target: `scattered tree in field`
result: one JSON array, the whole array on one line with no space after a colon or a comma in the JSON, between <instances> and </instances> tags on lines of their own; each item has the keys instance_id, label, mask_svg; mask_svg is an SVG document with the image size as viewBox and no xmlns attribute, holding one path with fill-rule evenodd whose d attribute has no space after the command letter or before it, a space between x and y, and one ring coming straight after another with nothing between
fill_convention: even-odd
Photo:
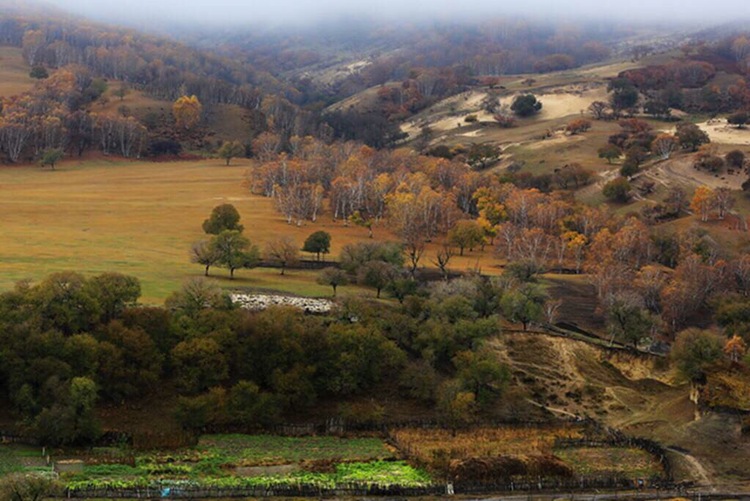
<instances>
[{"instance_id":1,"label":"scattered tree in field","mask_svg":"<svg viewBox=\"0 0 750 501\"><path fill-rule=\"evenodd\" d=\"M609 164L612 164L613 160L619 159L623 152L621 148L613 144L609 143L602 147L598 149L598 154L599 158L606 159Z\"/></svg>"},{"instance_id":2,"label":"scattered tree in field","mask_svg":"<svg viewBox=\"0 0 750 501\"><path fill-rule=\"evenodd\" d=\"M291 237L281 237L268 243L265 250L265 258L279 266L281 270L280 274L283 276L288 266L293 266L299 262L299 250L297 245Z\"/></svg>"},{"instance_id":3,"label":"scattered tree in field","mask_svg":"<svg viewBox=\"0 0 750 501\"><path fill-rule=\"evenodd\" d=\"M439 268L443 276L443 280L448 280L448 273L447 266L450 260L454 254L454 252L450 245L445 244L437 251L435 260L433 261L435 265Z\"/></svg>"},{"instance_id":4,"label":"scattered tree in field","mask_svg":"<svg viewBox=\"0 0 750 501\"><path fill-rule=\"evenodd\" d=\"M362 284L376 289L376 297L380 298L381 291L397 276L397 269L391 264L381 261L369 261L359 270L358 277L358 282Z\"/></svg>"},{"instance_id":5,"label":"scattered tree in field","mask_svg":"<svg viewBox=\"0 0 750 501\"><path fill-rule=\"evenodd\" d=\"M542 102L538 101L535 95L531 94L525 94L515 97L511 106L511 110L517 115L521 117L527 117L538 113L542 108Z\"/></svg>"},{"instance_id":6,"label":"scattered tree in field","mask_svg":"<svg viewBox=\"0 0 750 501\"><path fill-rule=\"evenodd\" d=\"M739 129L743 129L750 120L750 114L746 111L739 111L732 114L727 117L727 122L732 125L735 125Z\"/></svg>"},{"instance_id":7,"label":"scattered tree in field","mask_svg":"<svg viewBox=\"0 0 750 501\"><path fill-rule=\"evenodd\" d=\"M219 257L215 247L211 241L207 240L200 240L192 244L190 251L190 259L192 263L200 264L205 267L204 276L208 277L210 267L218 263Z\"/></svg>"},{"instance_id":8,"label":"scattered tree in field","mask_svg":"<svg viewBox=\"0 0 750 501\"><path fill-rule=\"evenodd\" d=\"M708 221L708 218L712 209L715 205L715 192L706 186L700 186L696 188L690 204L690 209L694 212L700 215L701 221L704 222Z\"/></svg>"},{"instance_id":9,"label":"scattered tree in field","mask_svg":"<svg viewBox=\"0 0 750 501\"><path fill-rule=\"evenodd\" d=\"M238 141L228 141L224 142L217 152L220 158L225 159L227 167L229 166L231 159L237 157L243 156L245 153L245 148L243 144Z\"/></svg>"},{"instance_id":10,"label":"scattered tree in field","mask_svg":"<svg viewBox=\"0 0 750 501\"><path fill-rule=\"evenodd\" d=\"M316 280L318 284L331 286L333 290L333 296L336 297L337 287L339 286L346 285L350 282L347 273L343 270L331 267L323 269Z\"/></svg>"},{"instance_id":11,"label":"scattered tree in field","mask_svg":"<svg viewBox=\"0 0 750 501\"><path fill-rule=\"evenodd\" d=\"M602 192L607 199L623 203L627 202L630 198L631 186L625 177L619 177L603 185Z\"/></svg>"},{"instance_id":12,"label":"scattered tree in field","mask_svg":"<svg viewBox=\"0 0 750 501\"><path fill-rule=\"evenodd\" d=\"M204 221L202 227L205 233L210 234L217 235L226 230L242 232L244 228L240 223L240 215L236 208L231 204L222 204L214 208L209 218Z\"/></svg>"},{"instance_id":13,"label":"scattered tree in field","mask_svg":"<svg viewBox=\"0 0 750 501\"><path fill-rule=\"evenodd\" d=\"M324 255L330 252L331 236L328 232L322 231L317 231L309 235L305 241L303 246L302 251L316 254L316 259L320 262L322 253Z\"/></svg>"},{"instance_id":14,"label":"scattered tree in field","mask_svg":"<svg viewBox=\"0 0 750 501\"><path fill-rule=\"evenodd\" d=\"M456 223L449 231L447 237L449 242L459 248L459 255L463 256L465 248L472 250L476 246L480 245L484 240L484 232L481 226L475 220L463 220Z\"/></svg>"},{"instance_id":15,"label":"scattered tree in field","mask_svg":"<svg viewBox=\"0 0 750 501\"><path fill-rule=\"evenodd\" d=\"M36 79L45 79L49 77L49 74L47 70L44 66L34 66L31 70L29 74L30 77Z\"/></svg>"},{"instance_id":16,"label":"scattered tree in field","mask_svg":"<svg viewBox=\"0 0 750 501\"><path fill-rule=\"evenodd\" d=\"M710 143L710 139L707 133L694 124L681 124L677 126L676 132L676 136L681 147L685 149L688 149L693 152L697 151L701 145Z\"/></svg>"},{"instance_id":17,"label":"scattered tree in field","mask_svg":"<svg viewBox=\"0 0 750 501\"><path fill-rule=\"evenodd\" d=\"M580 133L585 132L591 129L591 122L586 119L580 118L572 120L567 124L566 128L566 132L572 135L575 135Z\"/></svg>"},{"instance_id":18,"label":"scattered tree in field","mask_svg":"<svg viewBox=\"0 0 750 501\"><path fill-rule=\"evenodd\" d=\"M692 328L681 332L677 336L671 352L670 357L680 373L686 378L694 382L704 378L708 369L721 358L727 340L720 335L711 331Z\"/></svg>"},{"instance_id":19,"label":"scattered tree in field","mask_svg":"<svg viewBox=\"0 0 750 501\"><path fill-rule=\"evenodd\" d=\"M177 127L188 130L197 125L201 118L202 106L196 95L190 96L183 96L177 99L173 104L172 111Z\"/></svg>"},{"instance_id":20,"label":"scattered tree in field","mask_svg":"<svg viewBox=\"0 0 750 501\"><path fill-rule=\"evenodd\" d=\"M601 120L607 116L607 110L609 107L608 103L601 101L594 101L588 108L592 115L596 120Z\"/></svg>"},{"instance_id":21,"label":"scattered tree in field","mask_svg":"<svg viewBox=\"0 0 750 501\"><path fill-rule=\"evenodd\" d=\"M746 156L745 153L740 150L732 150L725 155L725 160L726 164L732 168L737 169L742 169L744 166Z\"/></svg>"},{"instance_id":22,"label":"scattered tree in field","mask_svg":"<svg viewBox=\"0 0 750 501\"><path fill-rule=\"evenodd\" d=\"M43 151L39 162L42 167L49 165L54 171L55 167L55 164L63 158L64 154L63 150L59 148L51 148Z\"/></svg>"},{"instance_id":23,"label":"scattered tree in field","mask_svg":"<svg viewBox=\"0 0 750 501\"><path fill-rule=\"evenodd\" d=\"M251 268L256 266L259 260L259 253L257 247L251 244L249 240L238 231L234 230L225 230L220 233L212 240L212 244L218 256L217 263L221 266L227 268L230 272L230 279L234 279L234 270L242 268Z\"/></svg>"},{"instance_id":24,"label":"scattered tree in field","mask_svg":"<svg viewBox=\"0 0 750 501\"><path fill-rule=\"evenodd\" d=\"M652 152L664 160L668 159L671 155L679 146L679 141L677 137L667 134L661 134L652 142Z\"/></svg>"}]
</instances>

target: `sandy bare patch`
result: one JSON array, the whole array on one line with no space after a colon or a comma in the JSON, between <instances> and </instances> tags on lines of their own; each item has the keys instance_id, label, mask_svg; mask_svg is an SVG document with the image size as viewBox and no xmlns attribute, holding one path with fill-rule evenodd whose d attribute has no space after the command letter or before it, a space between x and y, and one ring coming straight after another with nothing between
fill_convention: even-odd
<instances>
[{"instance_id":1,"label":"sandy bare patch","mask_svg":"<svg viewBox=\"0 0 750 501\"><path fill-rule=\"evenodd\" d=\"M558 89L552 93L542 94L537 96L543 105L539 118L541 120L551 120L573 115L584 114L593 101L607 101L607 92L604 86L591 87L573 86L569 86Z\"/></svg>"},{"instance_id":2,"label":"sandy bare patch","mask_svg":"<svg viewBox=\"0 0 750 501\"><path fill-rule=\"evenodd\" d=\"M657 164L647 171L649 176L655 176L662 181L666 185L670 185L669 180L690 185L697 186L704 185L712 189L723 187L729 188L733 190L740 190L742 184L746 178L742 173L731 174L723 173L713 174L703 170L693 168L693 160L691 156L673 159Z\"/></svg>"},{"instance_id":3,"label":"sandy bare patch","mask_svg":"<svg viewBox=\"0 0 750 501\"><path fill-rule=\"evenodd\" d=\"M488 93L479 91L470 91L449 98L436 105L418 120L413 120L402 125L400 129L411 137L415 137L419 134L422 127L429 126L433 131L442 133L455 130L468 125L464 118L473 114L479 122L487 122L494 123L493 115L481 109L481 103ZM559 87L545 93L536 94L543 105L541 112L533 119L537 121L545 121L559 119L564 117L584 114L592 102L598 100L607 101L607 95L605 86L601 84L578 84ZM502 107L510 107L517 94L504 97L500 101ZM482 135L480 131L471 131L461 135L468 137L474 137Z\"/></svg>"},{"instance_id":4,"label":"sandy bare patch","mask_svg":"<svg viewBox=\"0 0 750 501\"><path fill-rule=\"evenodd\" d=\"M750 145L750 128L739 129L734 126L729 125L725 119L714 119L704 122L695 124L708 134L712 143L720 144L739 145ZM662 131L672 134L676 133L676 127L672 127L668 129L662 129ZM684 113L674 110L673 115L680 117L685 117Z\"/></svg>"},{"instance_id":5,"label":"sandy bare patch","mask_svg":"<svg viewBox=\"0 0 750 501\"><path fill-rule=\"evenodd\" d=\"M460 136L465 137L477 137L481 135L482 131L483 130L478 129L466 133L460 134Z\"/></svg>"},{"instance_id":6,"label":"sandy bare patch","mask_svg":"<svg viewBox=\"0 0 750 501\"><path fill-rule=\"evenodd\" d=\"M703 130L707 132L712 142L720 144L750 145L750 129L739 129L730 125L723 119L699 123L698 126Z\"/></svg>"}]
</instances>

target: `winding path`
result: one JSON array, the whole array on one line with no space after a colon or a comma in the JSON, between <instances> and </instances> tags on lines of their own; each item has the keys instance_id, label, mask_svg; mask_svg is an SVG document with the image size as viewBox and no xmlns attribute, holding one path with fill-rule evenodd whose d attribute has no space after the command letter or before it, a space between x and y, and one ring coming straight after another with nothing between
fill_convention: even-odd
<instances>
[{"instance_id":1,"label":"winding path","mask_svg":"<svg viewBox=\"0 0 750 501\"><path fill-rule=\"evenodd\" d=\"M684 462L692 473L692 477L697 479L699 485L709 488L711 492L718 492L712 481L708 471L699 460L690 454L672 447L667 447L666 450L678 455L685 460Z\"/></svg>"}]
</instances>

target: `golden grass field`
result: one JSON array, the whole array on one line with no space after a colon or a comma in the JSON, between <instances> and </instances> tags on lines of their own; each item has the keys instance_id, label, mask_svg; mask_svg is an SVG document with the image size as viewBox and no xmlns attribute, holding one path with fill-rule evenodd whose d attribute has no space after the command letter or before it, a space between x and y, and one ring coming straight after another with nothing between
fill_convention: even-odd
<instances>
[{"instance_id":1,"label":"golden grass field","mask_svg":"<svg viewBox=\"0 0 750 501\"><path fill-rule=\"evenodd\" d=\"M437 450L449 450L452 458L490 457L502 455L521 456L531 454L550 454L557 438L575 439L581 437L581 428L561 426L553 428L517 427L482 428L469 431L458 431L454 434L451 430L437 429L399 429L392 432L391 437L398 447L410 451L415 456L426 462L430 461Z\"/></svg>"},{"instance_id":2,"label":"golden grass field","mask_svg":"<svg viewBox=\"0 0 750 501\"><path fill-rule=\"evenodd\" d=\"M35 80L29 76L30 69L23 59L21 49L14 47L0 46L0 97L7 97L21 93L30 90L34 84Z\"/></svg>"},{"instance_id":3,"label":"golden grass field","mask_svg":"<svg viewBox=\"0 0 750 501\"><path fill-rule=\"evenodd\" d=\"M191 242L205 238L200 225L217 204L232 203L240 212L247 236L262 249L270 239L290 235L301 247L307 235L319 229L332 234L332 250L327 259L335 259L343 246L348 243L367 240L367 229L332 221L325 213L317 222L299 227L287 224L270 199L252 195L242 186L245 173L252 164L247 160L234 160L228 168L220 159L158 163L100 157L93 159L66 159L54 170L32 166L0 166L0 223L4 241L0 249L0 290L9 290L18 279L39 280L52 272L73 270L88 274L116 271L139 277L143 288L143 303L160 303L187 278L202 275L202 267L188 262ZM225 287L247 287L271 289L313 296L330 296L331 288L315 284L316 272L291 270L282 278L276 269L238 270L235 281L228 281L226 269L212 269L211 273ZM472 268L478 266L491 273L496 263L490 248L483 253L476 251L454 261L450 267ZM380 240L395 239L383 227L375 227L375 238ZM373 294L362 288L347 286L340 289L342 293ZM422 260L429 267L435 251L430 249Z\"/></svg>"}]
</instances>

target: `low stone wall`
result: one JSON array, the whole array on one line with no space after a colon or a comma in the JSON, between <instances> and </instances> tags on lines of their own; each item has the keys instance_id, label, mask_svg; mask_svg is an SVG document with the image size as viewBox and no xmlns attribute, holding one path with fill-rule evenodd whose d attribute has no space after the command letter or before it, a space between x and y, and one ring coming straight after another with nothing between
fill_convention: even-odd
<instances>
[{"instance_id":1,"label":"low stone wall","mask_svg":"<svg viewBox=\"0 0 750 501\"><path fill-rule=\"evenodd\" d=\"M259 311L275 305L295 307L310 313L326 313L330 312L334 304L331 300L277 295L257 294L248 294L234 293L230 295L232 301L244 308L253 311Z\"/></svg>"}]
</instances>

